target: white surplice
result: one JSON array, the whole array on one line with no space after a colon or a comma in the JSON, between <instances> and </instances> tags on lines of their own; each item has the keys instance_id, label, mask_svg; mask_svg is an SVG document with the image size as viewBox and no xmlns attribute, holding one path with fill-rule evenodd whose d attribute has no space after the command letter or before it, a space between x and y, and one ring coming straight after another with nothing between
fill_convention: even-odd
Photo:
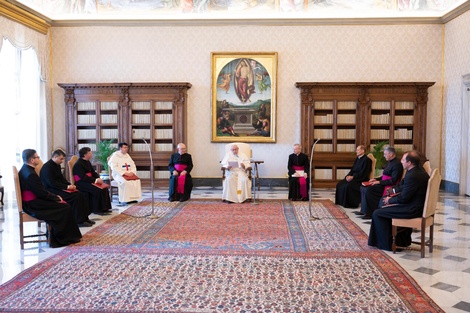
<instances>
[{"instance_id":1,"label":"white surplice","mask_svg":"<svg viewBox=\"0 0 470 313\"><path fill-rule=\"evenodd\" d=\"M240 168L240 164L244 164L245 169L250 167L250 160L245 154L241 153L235 155L230 150L224 157L221 163L223 167L227 168L230 162L237 162L239 166L230 170L226 170L225 175L226 176L223 182L223 192L222 199L227 201L239 203L252 198L251 191L252 183L247 174L245 170Z\"/></svg>"},{"instance_id":2,"label":"white surplice","mask_svg":"<svg viewBox=\"0 0 470 313\"><path fill-rule=\"evenodd\" d=\"M136 201L140 200L142 196L141 189L141 180L127 180L122 176L126 173L132 173L136 174L136 169L135 164L129 154L123 154L119 151L115 151L111 156L108 162L109 167L112 172L112 175L115 181L118 182L118 186L119 202L127 202Z\"/></svg>"}]
</instances>

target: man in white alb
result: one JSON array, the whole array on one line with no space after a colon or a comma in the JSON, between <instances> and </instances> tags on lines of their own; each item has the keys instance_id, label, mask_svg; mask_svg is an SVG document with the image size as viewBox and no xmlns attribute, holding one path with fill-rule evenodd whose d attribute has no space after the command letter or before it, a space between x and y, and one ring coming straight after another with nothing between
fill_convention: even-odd
<instances>
[{"instance_id":1,"label":"man in white alb","mask_svg":"<svg viewBox=\"0 0 470 313\"><path fill-rule=\"evenodd\" d=\"M118 182L119 203L134 203L141 199L142 195L141 190L141 182L136 173L136 168L134 162L128 153L129 148L128 144L123 142L118 144L119 150L112 154L108 162L109 168L112 172L113 179Z\"/></svg>"},{"instance_id":2,"label":"man in white alb","mask_svg":"<svg viewBox=\"0 0 470 313\"><path fill-rule=\"evenodd\" d=\"M244 153L239 153L239 147L235 144L231 146L230 150L224 157L221 163L224 168L226 168L226 176L223 182L223 193L222 197L223 201L229 202L241 203L248 199L251 199L251 181L247 174L247 170L251 170L250 164L250 160Z\"/></svg>"}]
</instances>

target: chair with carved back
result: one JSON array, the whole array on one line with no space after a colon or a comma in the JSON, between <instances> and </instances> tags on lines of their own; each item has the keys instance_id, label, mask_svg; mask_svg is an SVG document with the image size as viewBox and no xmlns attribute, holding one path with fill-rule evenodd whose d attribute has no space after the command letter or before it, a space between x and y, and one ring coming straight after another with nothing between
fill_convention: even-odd
<instances>
[{"instance_id":1,"label":"chair with carved back","mask_svg":"<svg viewBox=\"0 0 470 313\"><path fill-rule=\"evenodd\" d=\"M67 164L69 179L71 184L75 184L75 181L73 173L73 168L75 164L78 159L79 158L75 155L73 155L69 161L68 160Z\"/></svg>"},{"instance_id":2,"label":"chair with carved back","mask_svg":"<svg viewBox=\"0 0 470 313\"><path fill-rule=\"evenodd\" d=\"M21 191L18 172L16 166L13 166L13 174L15 190L17 204L19 215L19 223L20 241L21 249L24 250L24 245L27 243L34 243L47 242L50 246L50 242L47 237L46 233L40 232L41 223L45 223L45 221L40 220L33 217L23 211L22 193ZM24 234L24 223L28 222L36 222L37 224L38 230L37 234L27 235ZM42 237L46 237L43 239L38 239L30 240L30 238L39 238ZM46 227L50 230L49 225L46 225Z\"/></svg>"},{"instance_id":3,"label":"chair with carved back","mask_svg":"<svg viewBox=\"0 0 470 313\"><path fill-rule=\"evenodd\" d=\"M111 202L113 198L114 193L115 194L118 196L119 189L118 188L118 182L113 179L112 173L112 169L110 167L108 171L109 171L110 186L109 190ZM107 159L108 163L111 157L110 155Z\"/></svg>"},{"instance_id":4,"label":"chair with carved back","mask_svg":"<svg viewBox=\"0 0 470 313\"><path fill-rule=\"evenodd\" d=\"M412 243L421 245L419 249L415 249L412 247L399 247L402 248L421 251L421 257L425 258L425 247L429 246L429 252L433 253L433 243L434 221L435 210L437 206L440 182L441 182L441 176L438 169L434 169L428 181L426 196L424 206L422 217L407 219L392 218L392 250L395 254L397 247L396 242L396 236L398 232L398 227L406 227L420 230L420 242L412 241ZM429 228L429 239L425 241L426 229Z\"/></svg>"},{"instance_id":5,"label":"chair with carved back","mask_svg":"<svg viewBox=\"0 0 470 313\"><path fill-rule=\"evenodd\" d=\"M372 163L371 170L370 174L369 179L373 179L375 176L376 160L376 159L372 153L368 153L370 154L367 154L367 156L370 160L371 158Z\"/></svg>"}]
</instances>

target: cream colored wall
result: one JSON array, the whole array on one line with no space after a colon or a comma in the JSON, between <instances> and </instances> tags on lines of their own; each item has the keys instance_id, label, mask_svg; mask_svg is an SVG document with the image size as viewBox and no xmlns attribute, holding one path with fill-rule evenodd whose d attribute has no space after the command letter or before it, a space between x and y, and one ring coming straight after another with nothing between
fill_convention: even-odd
<instances>
[{"instance_id":1,"label":"cream colored wall","mask_svg":"<svg viewBox=\"0 0 470 313\"><path fill-rule=\"evenodd\" d=\"M441 130L440 112L441 51L442 27L438 25L341 26L248 26L177 27L56 27L52 29L52 53L54 116L54 146L65 145L63 91L55 83L130 82L155 82L176 81L189 82L194 86L189 90L188 105L188 150L193 156L195 166L193 177L220 177L220 162L224 144L211 142L211 93L210 89L211 73L210 53L224 51L241 52L274 51L278 52L277 144L253 144L254 157L266 161L260 168L261 177L285 177L287 157L291 150L292 144L300 140L300 121L299 92L294 82L375 81L431 81L437 83L429 90L427 154L433 165L439 162Z\"/></svg>"},{"instance_id":2,"label":"cream colored wall","mask_svg":"<svg viewBox=\"0 0 470 313\"><path fill-rule=\"evenodd\" d=\"M461 114L462 116L462 76L470 73L470 38L469 34L470 28L470 11L446 24L445 37L445 67L444 118L445 130L443 136L446 139L443 146L443 161L446 165L444 172L443 179L454 182L459 182L460 176L462 158L461 151L462 127L463 129ZM467 126L470 121L465 121ZM468 163L468 155L465 156Z\"/></svg>"}]
</instances>

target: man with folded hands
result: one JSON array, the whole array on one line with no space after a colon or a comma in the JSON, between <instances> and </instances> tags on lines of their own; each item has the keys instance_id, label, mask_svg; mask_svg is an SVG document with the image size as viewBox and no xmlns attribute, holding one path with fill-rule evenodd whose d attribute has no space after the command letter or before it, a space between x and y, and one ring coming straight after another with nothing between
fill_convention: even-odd
<instances>
[{"instance_id":1,"label":"man with folded hands","mask_svg":"<svg viewBox=\"0 0 470 313\"><path fill-rule=\"evenodd\" d=\"M387 163L383 171L383 174L379 177L369 180L368 186L361 186L361 210L353 212L357 215L361 215L361 219L371 219L372 213L378 208L380 199L384 195L387 190L398 184L403 174L403 167L396 155L396 151L393 147L389 146L385 148L383 153Z\"/></svg>"},{"instance_id":2,"label":"man with folded hands","mask_svg":"<svg viewBox=\"0 0 470 313\"><path fill-rule=\"evenodd\" d=\"M93 213L100 215L110 214L112 208L108 189L109 185L105 185L99 174L94 170L90 161L93 156L91 149L88 147L84 147L79 150L79 158L73 168L73 172L75 184L80 191L88 194L90 207Z\"/></svg>"},{"instance_id":3,"label":"man with folded hands","mask_svg":"<svg viewBox=\"0 0 470 313\"><path fill-rule=\"evenodd\" d=\"M40 173L40 179L46 189L47 190L59 196L71 206L73 211L75 220L79 226L89 227L95 224L95 222L89 219L90 212L88 195L79 191L76 186L67 181L63 175L60 166L65 160L65 152L60 149L56 149L52 154L52 158L42 166Z\"/></svg>"},{"instance_id":4,"label":"man with folded hands","mask_svg":"<svg viewBox=\"0 0 470 313\"><path fill-rule=\"evenodd\" d=\"M82 236L78 227L74 219L72 210L69 204L65 203L61 197L46 190L41 181L34 168L39 164L39 157L35 149L25 149L22 154L24 163L18 174L22 198L23 210L31 216L44 221L51 227L51 231L48 235L50 238L50 245L52 248L66 246L70 244L77 243L81 240Z\"/></svg>"},{"instance_id":5,"label":"man with folded hands","mask_svg":"<svg viewBox=\"0 0 470 313\"><path fill-rule=\"evenodd\" d=\"M307 155L301 152L301 148L300 144L295 144L293 148L293 153L289 155L288 162L289 190L288 199L294 201L298 200L305 201L309 200L309 182L308 173L310 173L309 160Z\"/></svg>"},{"instance_id":6,"label":"man with folded hands","mask_svg":"<svg viewBox=\"0 0 470 313\"><path fill-rule=\"evenodd\" d=\"M420 165L420 154L416 151L409 151L403 155L401 162L406 173L404 179L396 186L392 188L391 194L383 197L380 201L379 208L373 212L368 242L368 246L375 246L381 249L391 251L392 247L392 218L399 218L401 219L421 217L423 212L429 176ZM404 247L411 245L411 240L412 228L404 228L399 231L396 238L396 245Z\"/></svg>"},{"instance_id":7,"label":"man with folded hands","mask_svg":"<svg viewBox=\"0 0 470 313\"><path fill-rule=\"evenodd\" d=\"M178 201L183 202L189 200L193 186L192 179L190 173L193 167L192 156L186 152L187 150L185 143L179 143L177 146L177 150L178 152L171 155L168 167L170 174L169 201Z\"/></svg>"},{"instance_id":8,"label":"man with folded hands","mask_svg":"<svg viewBox=\"0 0 470 313\"><path fill-rule=\"evenodd\" d=\"M141 186L141 182L139 178L136 174L136 167L134 162L128 153L129 147L127 143L123 142L118 144L119 150L113 153L110 157L108 163L109 168L112 174L113 179L118 183L118 188L119 202L122 204L136 203L142 198Z\"/></svg>"},{"instance_id":9,"label":"man with folded hands","mask_svg":"<svg viewBox=\"0 0 470 313\"><path fill-rule=\"evenodd\" d=\"M343 180L339 181L336 186L335 203L341 205L346 208L357 208L361 200L360 189L362 182L366 181L370 178L370 174L372 166L372 160L365 155L365 147L362 145L358 145L356 149L357 158L355 160L352 168Z\"/></svg>"}]
</instances>

